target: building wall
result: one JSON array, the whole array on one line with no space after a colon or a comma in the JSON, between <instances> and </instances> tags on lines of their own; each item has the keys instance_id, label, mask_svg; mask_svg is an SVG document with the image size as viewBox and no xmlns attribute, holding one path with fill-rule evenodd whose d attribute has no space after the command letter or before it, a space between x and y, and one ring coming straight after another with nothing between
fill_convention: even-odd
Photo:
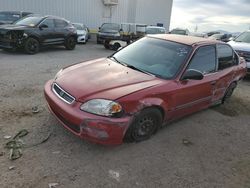
<instances>
[{"instance_id":1,"label":"building wall","mask_svg":"<svg viewBox=\"0 0 250 188\"><path fill-rule=\"evenodd\" d=\"M107 22L131 22L146 23L144 24L154 25L158 23L164 23L164 26L168 29L169 25L172 6L172 0L119 0L119 4L117 6L107 7L104 6L102 0L0 0L0 10L17 10L28 11L36 13L43 15L54 15L63 17L73 22L78 22L86 24L89 28L93 29L97 29L102 23Z\"/></svg>"}]
</instances>

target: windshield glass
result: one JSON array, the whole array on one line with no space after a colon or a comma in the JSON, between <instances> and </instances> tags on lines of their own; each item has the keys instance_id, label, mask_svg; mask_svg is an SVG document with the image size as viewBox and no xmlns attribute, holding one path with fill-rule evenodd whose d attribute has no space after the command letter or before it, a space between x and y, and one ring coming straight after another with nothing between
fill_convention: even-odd
<instances>
[{"instance_id":1,"label":"windshield glass","mask_svg":"<svg viewBox=\"0 0 250 188\"><path fill-rule=\"evenodd\" d=\"M186 31L184 30L173 30L172 29L171 34L173 34L186 35Z\"/></svg>"},{"instance_id":2,"label":"windshield glass","mask_svg":"<svg viewBox=\"0 0 250 188\"><path fill-rule=\"evenodd\" d=\"M37 25L41 22L43 18L41 17L27 17L25 18L24 18L16 22L15 25L20 25L29 26L33 27Z\"/></svg>"},{"instance_id":3,"label":"windshield glass","mask_svg":"<svg viewBox=\"0 0 250 188\"><path fill-rule=\"evenodd\" d=\"M83 30L84 29L81 25L77 24L73 24L74 27L78 30Z\"/></svg>"},{"instance_id":4,"label":"windshield glass","mask_svg":"<svg viewBox=\"0 0 250 188\"><path fill-rule=\"evenodd\" d=\"M243 33L236 38L235 41L237 42L241 42L250 43L250 32L245 32Z\"/></svg>"},{"instance_id":5,"label":"windshield glass","mask_svg":"<svg viewBox=\"0 0 250 188\"><path fill-rule=\"evenodd\" d=\"M165 34L166 33L164 28L147 28L146 31L147 34Z\"/></svg>"},{"instance_id":6,"label":"windshield glass","mask_svg":"<svg viewBox=\"0 0 250 188\"><path fill-rule=\"evenodd\" d=\"M7 22L14 22L19 19L20 19L21 15L20 17L20 14L11 12L0 12L0 21Z\"/></svg>"},{"instance_id":7,"label":"windshield glass","mask_svg":"<svg viewBox=\"0 0 250 188\"><path fill-rule=\"evenodd\" d=\"M171 79L177 74L191 50L191 47L186 45L181 44L164 40L147 37L145 37L128 46L122 50L117 52L113 56L117 61L128 66L132 66L136 68L154 75L161 78L167 79Z\"/></svg>"},{"instance_id":8,"label":"windshield glass","mask_svg":"<svg viewBox=\"0 0 250 188\"><path fill-rule=\"evenodd\" d=\"M102 25L101 30L102 31L112 30L119 31L120 29L120 25L119 24L111 23L106 23Z\"/></svg>"}]
</instances>

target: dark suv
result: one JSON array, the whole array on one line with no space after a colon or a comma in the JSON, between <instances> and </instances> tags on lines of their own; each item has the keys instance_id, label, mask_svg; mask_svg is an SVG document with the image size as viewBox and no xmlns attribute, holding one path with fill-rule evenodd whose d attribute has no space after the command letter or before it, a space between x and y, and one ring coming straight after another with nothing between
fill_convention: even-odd
<instances>
[{"instance_id":1,"label":"dark suv","mask_svg":"<svg viewBox=\"0 0 250 188\"><path fill-rule=\"evenodd\" d=\"M76 30L69 21L65 20L65 19L53 16L37 16L34 15L23 18L12 25L6 25L0 26L0 48L12 51L14 51L17 49L23 49L29 54L34 54L39 52L40 47L44 46L55 45L64 45L68 50L72 50L75 48L77 39L77 34Z\"/></svg>"},{"instance_id":2,"label":"dark suv","mask_svg":"<svg viewBox=\"0 0 250 188\"><path fill-rule=\"evenodd\" d=\"M0 25L7 24L11 24L24 17L33 13L28 12L16 11L0 11Z\"/></svg>"}]
</instances>

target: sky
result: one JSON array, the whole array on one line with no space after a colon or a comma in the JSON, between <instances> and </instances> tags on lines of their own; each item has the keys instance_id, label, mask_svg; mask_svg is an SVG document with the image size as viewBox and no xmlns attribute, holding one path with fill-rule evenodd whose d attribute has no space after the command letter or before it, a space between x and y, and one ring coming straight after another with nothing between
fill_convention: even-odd
<instances>
[{"instance_id":1,"label":"sky","mask_svg":"<svg viewBox=\"0 0 250 188\"><path fill-rule=\"evenodd\" d=\"M185 28L189 29L193 33L197 24L198 32L202 32L218 30L224 30L230 32L241 32L250 29L250 0L173 0L173 6L171 20L170 29L177 28L175 27Z\"/></svg>"}]
</instances>

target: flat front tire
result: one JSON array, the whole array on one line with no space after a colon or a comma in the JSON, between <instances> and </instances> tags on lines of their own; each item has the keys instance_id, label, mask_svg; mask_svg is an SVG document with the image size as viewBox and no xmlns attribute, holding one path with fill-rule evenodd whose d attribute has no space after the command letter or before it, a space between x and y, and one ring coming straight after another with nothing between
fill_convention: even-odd
<instances>
[{"instance_id":1,"label":"flat front tire","mask_svg":"<svg viewBox=\"0 0 250 188\"><path fill-rule=\"evenodd\" d=\"M25 43L25 44L24 48L26 53L30 54L34 54L38 53L40 49L40 45L38 41L39 40L37 40L33 38L28 38Z\"/></svg>"},{"instance_id":2,"label":"flat front tire","mask_svg":"<svg viewBox=\"0 0 250 188\"><path fill-rule=\"evenodd\" d=\"M147 108L149 109L145 109L138 114L128 129L125 136L125 141L130 142L138 142L149 139L158 129L158 127L160 127L162 123L163 118L161 113L158 109L154 108Z\"/></svg>"}]
</instances>

